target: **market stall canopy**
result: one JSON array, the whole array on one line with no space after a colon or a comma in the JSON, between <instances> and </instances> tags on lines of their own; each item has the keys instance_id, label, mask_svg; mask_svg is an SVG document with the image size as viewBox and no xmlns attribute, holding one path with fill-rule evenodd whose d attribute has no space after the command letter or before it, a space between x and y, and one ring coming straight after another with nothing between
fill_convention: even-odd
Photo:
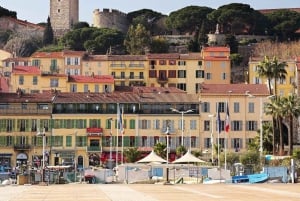
<instances>
[{"instance_id":1,"label":"market stall canopy","mask_svg":"<svg viewBox=\"0 0 300 201\"><path fill-rule=\"evenodd\" d=\"M194 156L190 151L189 149L186 153L186 154L174 161L172 162L175 163L206 163L206 161L204 161Z\"/></svg>"},{"instance_id":2,"label":"market stall canopy","mask_svg":"<svg viewBox=\"0 0 300 201\"><path fill-rule=\"evenodd\" d=\"M139 163L166 163L167 161L159 156L153 151L155 150L152 150L150 154L149 154L144 158L136 162Z\"/></svg>"}]
</instances>

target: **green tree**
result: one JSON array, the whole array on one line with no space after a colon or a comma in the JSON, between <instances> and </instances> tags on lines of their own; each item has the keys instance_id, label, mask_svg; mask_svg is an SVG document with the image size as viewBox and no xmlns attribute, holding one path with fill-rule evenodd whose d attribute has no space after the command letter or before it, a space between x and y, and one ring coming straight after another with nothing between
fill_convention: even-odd
<instances>
[{"instance_id":1,"label":"green tree","mask_svg":"<svg viewBox=\"0 0 300 201\"><path fill-rule=\"evenodd\" d=\"M270 33L268 34L273 34L278 37L278 39L282 41L286 41L290 39L296 39L296 35L295 34L298 29L299 29L300 25L300 13L286 9L281 9L283 10L278 10L268 14L265 15L269 19L271 27L269 31Z\"/></svg>"},{"instance_id":2,"label":"green tree","mask_svg":"<svg viewBox=\"0 0 300 201\"><path fill-rule=\"evenodd\" d=\"M43 42L44 46L46 46L52 44L53 44L54 40L54 36L53 31L51 24L50 18L48 15L47 22L44 32L43 38Z\"/></svg>"},{"instance_id":3,"label":"green tree","mask_svg":"<svg viewBox=\"0 0 300 201\"><path fill-rule=\"evenodd\" d=\"M121 32L114 29L101 28L89 27L84 27L86 28L81 28L73 30L64 35L59 42L60 46L68 47L69 49L77 51L87 51L92 52L98 54L105 54L111 49L116 49L121 51L124 47L122 46L124 39L124 34Z\"/></svg>"},{"instance_id":4,"label":"green tree","mask_svg":"<svg viewBox=\"0 0 300 201\"><path fill-rule=\"evenodd\" d=\"M187 151L187 149L185 148L186 147L181 145L177 147L176 150L176 155L179 156L183 156Z\"/></svg>"},{"instance_id":5,"label":"green tree","mask_svg":"<svg viewBox=\"0 0 300 201\"><path fill-rule=\"evenodd\" d=\"M133 25L130 26L125 39L124 44L126 48L127 51L132 55L138 55L145 54L146 50L150 48L150 44L151 40L150 41L151 36L150 34L142 24L138 24L137 26L133 26Z\"/></svg>"},{"instance_id":6,"label":"green tree","mask_svg":"<svg viewBox=\"0 0 300 201\"><path fill-rule=\"evenodd\" d=\"M86 22L78 22L74 24L72 28L73 29L90 28L88 27L90 27L88 23Z\"/></svg>"},{"instance_id":7,"label":"green tree","mask_svg":"<svg viewBox=\"0 0 300 201\"><path fill-rule=\"evenodd\" d=\"M276 124L278 128L279 136L279 154L282 155L283 153L284 146L283 141L282 127L283 111L283 99L282 97L279 97L271 99L271 103L267 103L265 107L265 114L270 115L272 115L275 120L276 120ZM276 136L273 135L273 154L277 153L276 152Z\"/></svg>"},{"instance_id":8,"label":"green tree","mask_svg":"<svg viewBox=\"0 0 300 201\"><path fill-rule=\"evenodd\" d=\"M154 147L154 152L159 156L163 158L166 158L166 144L161 142L159 142L155 144Z\"/></svg>"},{"instance_id":9,"label":"green tree","mask_svg":"<svg viewBox=\"0 0 300 201\"><path fill-rule=\"evenodd\" d=\"M293 153L293 129L294 123L293 125L294 119L294 118L298 118L300 114L300 103L298 97L295 95L290 95L290 96L282 98L283 110L283 116L288 118L289 124L289 133L288 137L289 151L289 155L292 155Z\"/></svg>"},{"instance_id":10,"label":"green tree","mask_svg":"<svg viewBox=\"0 0 300 201\"><path fill-rule=\"evenodd\" d=\"M166 24L167 26L170 30L175 29L182 33L184 33L189 32L189 33L193 32L198 28L201 26L203 21L207 20L207 14L208 14L213 11L213 9L208 7L190 6L178 10L170 13L166 20Z\"/></svg>"},{"instance_id":11,"label":"green tree","mask_svg":"<svg viewBox=\"0 0 300 201\"><path fill-rule=\"evenodd\" d=\"M256 11L247 4L237 3L232 3L230 4L224 5L220 7L212 12L208 14L208 19L214 21L220 25L220 32L226 34L262 34L262 28L268 27L268 22L266 17L261 13Z\"/></svg>"},{"instance_id":12,"label":"green tree","mask_svg":"<svg viewBox=\"0 0 300 201\"><path fill-rule=\"evenodd\" d=\"M124 155L126 159L126 162L132 163L137 161L141 156L141 152L139 151L137 147L130 147L132 148L128 148L124 150Z\"/></svg>"},{"instance_id":13,"label":"green tree","mask_svg":"<svg viewBox=\"0 0 300 201\"><path fill-rule=\"evenodd\" d=\"M238 53L238 41L237 41L235 36L230 34L227 34L225 38L225 42L227 46L228 45L230 48L230 52L231 54L236 53Z\"/></svg>"},{"instance_id":14,"label":"green tree","mask_svg":"<svg viewBox=\"0 0 300 201\"><path fill-rule=\"evenodd\" d=\"M273 147L273 130L272 123L270 122L263 122L263 144L263 151L267 153L272 153ZM260 145L260 129L259 131L258 129L257 134L253 139L252 141L247 144L247 147L249 151L259 151Z\"/></svg>"},{"instance_id":15,"label":"green tree","mask_svg":"<svg viewBox=\"0 0 300 201\"><path fill-rule=\"evenodd\" d=\"M151 48L150 52L153 53L168 53L169 46L168 42L164 39L158 38L159 39L154 39L152 40L150 50Z\"/></svg>"}]
</instances>

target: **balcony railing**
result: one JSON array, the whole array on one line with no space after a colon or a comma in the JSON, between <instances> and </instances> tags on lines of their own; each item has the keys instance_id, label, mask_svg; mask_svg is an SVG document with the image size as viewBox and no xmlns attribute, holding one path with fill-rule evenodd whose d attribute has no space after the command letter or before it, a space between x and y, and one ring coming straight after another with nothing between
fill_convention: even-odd
<instances>
[{"instance_id":1,"label":"balcony railing","mask_svg":"<svg viewBox=\"0 0 300 201\"><path fill-rule=\"evenodd\" d=\"M14 147L15 150L30 150L31 149L31 145L27 144L15 144Z\"/></svg>"},{"instance_id":2,"label":"balcony railing","mask_svg":"<svg viewBox=\"0 0 300 201\"><path fill-rule=\"evenodd\" d=\"M102 147L100 146L87 146L87 152L102 152Z\"/></svg>"}]
</instances>

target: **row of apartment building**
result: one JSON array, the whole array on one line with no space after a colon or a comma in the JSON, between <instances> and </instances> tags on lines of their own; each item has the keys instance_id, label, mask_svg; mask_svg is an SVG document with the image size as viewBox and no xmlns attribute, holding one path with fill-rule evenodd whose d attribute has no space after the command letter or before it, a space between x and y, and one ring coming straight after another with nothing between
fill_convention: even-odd
<instances>
[{"instance_id":1,"label":"row of apartment building","mask_svg":"<svg viewBox=\"0 0 300 201\"><path fill-rule=\"evenodd\" d=\"M1 74L0 119L1 130L0 143L1 143L0 166L11 167L30 162L33 167L41 165L42 149L42 139L36 136L37 132L45 129L47 159L46 163L51 165L60 164L71 164L77 161L78 167L87 167L91 165L98 165L106 162L110 155L115 159L121 160L123 150L129 147L138 147L144 154L149 153L156 142L166 142L166 127L170 127L170 159L174 160L176 156L175 150L180 144L190 149L211 153L213 144L217 142L218 136L222 150L226 147L231 151L243 151L247 149L247 144L257 133L262 121L268 121L272 118L261 114L264 103L268 101L269 91L264 79L257 76L256 67L261 60L252 58L249 64L249 82L241 84L230 84L230 50L226 47L206 47L199 53L177 54L121 55L89 55L84 52L67 51L50 53L42 52L37 52L29 58L2 58ZM278 94L283 95L297 93L298 73L299 58L287 62L287 78L278 82ZM119 132L117 120L118 106L124 108L124 135ZM229 105L231 125L229 134L225 135L224 131L225 119L225 109ZM222 120L220 137L216 129L215 120L218 109ZM297 128L294 142L300 143L300 139ZM176 108L178 112L174 112L169 108ZM194 112L184 113L190 109Z\"/></svg>"}]
</instances>

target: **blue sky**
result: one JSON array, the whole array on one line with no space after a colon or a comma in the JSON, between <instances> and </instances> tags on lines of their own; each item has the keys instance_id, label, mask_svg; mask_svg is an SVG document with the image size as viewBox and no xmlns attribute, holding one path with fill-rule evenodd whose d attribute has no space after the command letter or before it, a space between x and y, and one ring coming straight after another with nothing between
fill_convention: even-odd
<instances>
[{"instance_id":1,"label":"blue sky","mask_svg":"<svg viewBox=\"0 0 300 201\"><path fill-rule=\"evenodd\" d=\"M150 9L167 15L172 12L190 5L201 6L205 6L216 9L221 6L232 3L241 3L241 1L229 0L80 0L80 13L79 20L87 22L91 24L92 22L92 14L94 9L98 9L102 10L103 8L116 9L126 13L146 8L146 9ZM0 0L0 6L13 11L16 11L18 18L22 20L26 20L33 23L45 22L49 14L49 0ZM257 9L286 8L296 8L300 7L300 0L243 0L242 3L249 4L252 8Z\"/></svg>"}]
</instances>

